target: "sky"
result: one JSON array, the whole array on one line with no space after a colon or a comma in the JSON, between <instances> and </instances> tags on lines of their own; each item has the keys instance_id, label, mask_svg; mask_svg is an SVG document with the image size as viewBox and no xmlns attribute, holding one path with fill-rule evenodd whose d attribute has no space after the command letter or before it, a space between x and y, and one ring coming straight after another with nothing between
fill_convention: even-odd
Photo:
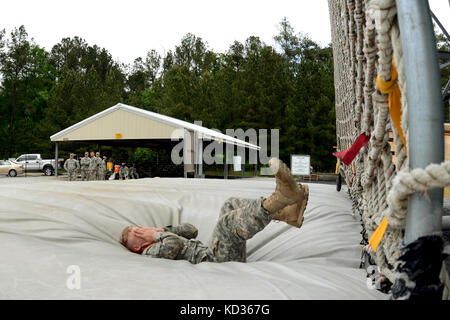
<instances>
[{"instance_id":1,"label":"sky","mask_svg":"<svg viewBox=\"0 0 450 320\"><path fill-rule=\"evenodd\" d=\"M136 57L145 57L148 51L154 49L163 55L181 42L182 37L188 33L192 33L206 41L209 48L217 52L225 52L235 40L243 42L251 35L259 36L261 40L270 45L274 44L273 36L279 32L278 25L283 17L287 17L295 31L308 35L322 46L329 44L331 39L327 0L165 0L42 0L7 0L2 3L0 14L0 29L6 29L8 34L15 27L24 25L30 37L34 38L35 42L48 50L63 38L78 36L86 40L89 45L95 44L108 50L115 60L125 63L132 63ZM448 0L429 0L431 9L450 33L450 9Z\"/></svg>"}]
</instances>

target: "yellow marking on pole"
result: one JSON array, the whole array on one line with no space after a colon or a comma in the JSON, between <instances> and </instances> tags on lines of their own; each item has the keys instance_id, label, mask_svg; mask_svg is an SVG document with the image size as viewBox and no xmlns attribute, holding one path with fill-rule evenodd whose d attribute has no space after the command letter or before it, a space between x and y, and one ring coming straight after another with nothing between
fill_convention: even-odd
<instances>
[{"instance_id":1,"label":"yellow marking on pole","mask_svg":"<svg viewBox=\"0 0 450 320\"><path fill-rule=\"evenodd\" d=\"M338 169L340 161L340 159L338 159L337 162L335 172L335 174L338 174Z\"/></svg>"}]
</instances>

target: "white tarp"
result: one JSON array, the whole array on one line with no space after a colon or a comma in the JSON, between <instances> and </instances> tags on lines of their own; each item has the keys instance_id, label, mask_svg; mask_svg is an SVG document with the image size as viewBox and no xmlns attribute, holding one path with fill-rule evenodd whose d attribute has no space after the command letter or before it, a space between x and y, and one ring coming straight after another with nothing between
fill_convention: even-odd
<instances>
[{"instance_id":1,"label":"white tarp","mask_svg":"<svg viewBox=\"0 0 450 320\"><path fill-rule=\"evenodd\" d=\"M206 263L193 265L186 261L154 259L129 252L117 242L122 229L130 224L162 227L166 225L189 221L199 228L199 239L206 243L216 222L221 205L229 196L250 197L268 196L275 187L274 178L237 180L163 179L158 178L121 181L69 182L43 178L0 179L0 299L385 299L385 295L367 288L365 270L358 269L360 254L360 223L350 214L351 203L344 192L337 193L332 185L310 184L310 198L302 228L298 229L281 222L273 222L248 242L248 263ZM81 289L68 289L67 284L72 266L80 269Z\"/></svg>"}]
</instances>

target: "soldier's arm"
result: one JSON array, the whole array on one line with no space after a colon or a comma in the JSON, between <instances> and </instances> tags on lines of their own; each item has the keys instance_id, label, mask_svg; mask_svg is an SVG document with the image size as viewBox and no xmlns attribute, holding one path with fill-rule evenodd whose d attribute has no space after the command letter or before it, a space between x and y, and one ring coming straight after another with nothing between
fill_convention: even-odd
<instances>
[{"instance_id":1,"label":"soldier's arm","mask_svg":"<svg viewBox=\"0 0 450 320\"><path fill-rule=\"evenodd\" d=\"M193 225L189 223L184 223L174 227L170 225L163 228L168 232L171 232L175 234L183 237L187 239L193 239L197 237L198 233L198 229Z\"/></svg>"},{"instance_id":2,"label":"soldier's arm","mask_svg":"<svg viewBox=\"0 0 450 320\"><path fill-rule=\"evenodd\" d=\"M77 159L76 162L76 170L81 169L79 168L81 167L79 162Z\"/></svg>"},{"instance_id":3,"label":"soldier's arm","mask_svg":"<svg viewBox=\"0 0 450 320\"><path fill-rule=\"evenodd\" d=\"M146 255L151 256L155 258L176 259L179 254L181 254L183 249L185 245L185 240L175 234L168 232L157 232L152 245L143 250L142 255Z\"/></svg>"},{"instance_id":4,"label":"soldier's arm","mask_svg":"<svg viewBox=\"0 0 450 320\"><path fill-rule=\"evenodd\" d=\"M68 162L67 159L64 163L64 168L67 172L68 169L67 168Z\"/></svg>"},{"instance_id":5,"label":"soldier's arm","mask_svg":"<svg viewBox=\"0 0 450 320\"><path fill-rule=\"evenodd\" d=\"M94 160L91 160L89 163L89 170L91 170L91 171L95 169L95 166L96 164Z\"/></svg>"}]
</instances>

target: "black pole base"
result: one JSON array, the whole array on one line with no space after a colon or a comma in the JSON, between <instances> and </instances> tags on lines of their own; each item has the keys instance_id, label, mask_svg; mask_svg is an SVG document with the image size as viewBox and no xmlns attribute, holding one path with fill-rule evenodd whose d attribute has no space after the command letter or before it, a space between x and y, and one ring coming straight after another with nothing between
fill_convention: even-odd
<instances>
[{"instance_id":1,"label":"black pole base","mask_svg":"<svg viewBox=\"0 0 450 320\"><path fill-rule=\"evenodd\" d=\"M401 249L401 255L399 259L399 264L396 271L397 275L395 282L392 288L392 294L391 299L400 300L416 300L420 299L435 300L442 300L444 286L441 282L439 277L442 266L442 261L447 257L443 252L443 238L435 235L422 237L413 242Z\"/></svg>"}]
</instances>

